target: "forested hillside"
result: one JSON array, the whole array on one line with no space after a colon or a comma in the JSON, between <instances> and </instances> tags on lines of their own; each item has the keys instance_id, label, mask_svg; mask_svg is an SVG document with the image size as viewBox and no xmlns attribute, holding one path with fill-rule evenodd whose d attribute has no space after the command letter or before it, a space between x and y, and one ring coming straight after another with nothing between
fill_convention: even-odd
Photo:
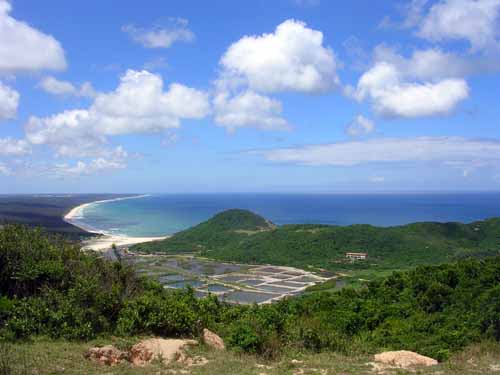
<instances>
[{"instance_id":1,"label":"forested hillside","mask_svg":"<svg viewBox=\"0 0 500 375\"><path fill-rule=\"evenodd\" d=\"M231 210L222 213L211 219L195 227L179 233L163 241L142 244L132 247L136 251L174 253L195 252L204 256L221 260L249 263L264 263L302 267L310 266L329 269L333 271L357 269L386 270L407 268L422 264L434 264L457 260L469 256L480 257L498 254L500 249L500 219L490 219L469 224L455 223L418 223L393 227L376 227L369 225L336 226L320 225L287 225L279 227L264 226L265 220L257 215L241 210ZM225 222L238 222L243 212L246 218L258 219L258 224L246 227L254 230L243 231L238 225L227 225L222 228L218 221L223 217ZM366 252L368 256L367 260L353 263L346 259L345 252Z\"/></svg>"}]
</instances>

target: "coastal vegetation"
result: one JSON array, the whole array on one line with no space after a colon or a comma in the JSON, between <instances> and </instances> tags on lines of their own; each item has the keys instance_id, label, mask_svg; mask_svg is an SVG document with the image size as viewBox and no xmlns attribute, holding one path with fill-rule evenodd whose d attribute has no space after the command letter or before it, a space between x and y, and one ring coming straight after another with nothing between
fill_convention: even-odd
<instances>
[{"instance_id":1,"label":"coastal vegetation","mask_svg":"<svg viewBox=\"0 0 500 375\"><path fill-rule=\"evenodd\" d=\"M426 264L437 264L472 257L485 257L499 254L500 244L500 219L496 218L467 224L426 222L392 227L376 227L369 225L336 226L311 224L275 226L256 214L243 210L230 210L221 213L209 220L194 227L178 233L165 240L139 244L132 247L132 251L167 253L196 253L202 256L219 260L245 263L282 265L303 268L314 267L336 272L353 271L369 279L373 276ZM367 260L355 261L346 258L346 252L363 252L368 254Z\"/></svg>"},{"instance_id":2,"label":"coastal vegetation","mask_svg":"<svg viewBox=\"0 0 500 375\"><path fill-rule=\"evenodd\" d=\"M0 196L0 225L7 223L18 223L33 227L42 227L48 232L55 234L60 234L72 239L77 239L91 236L91 234L63 220L64 215L74 207L85 203L89 203L94 201L119 197L122 195L100 194L79 194L77 195L20 195Z\"/></svg>"},{"instance_id":3,"label":"coastal vegetation","mask_svg":"<svg viewBox=\"0 0 500 375\"><path fill-rule=\"evenodd\" d=\"M95 255L81 252L79 247L64 240L46 236L41 231L15 225L6 225L0 232L0 339L7 342L48 337L54 340L92 340L98 338L146 335L196 337L204 327L220 334L234 352L247 353L270 359L277 358L291 351L307 353L332 352L341 355L363 355L383 349L408 349L442 360L474 343L500 340L500 257L477 259L468 258L435 266L419 266L409 271L393 273L388 277L368 284L366 288L346 288L333 293L316 292L266 305L239 306L222 303L213 296L197 300L192 290L166 290L154 281L137 276L133 269L121 261L112 262Z\"/></svg>"}]
</instances>

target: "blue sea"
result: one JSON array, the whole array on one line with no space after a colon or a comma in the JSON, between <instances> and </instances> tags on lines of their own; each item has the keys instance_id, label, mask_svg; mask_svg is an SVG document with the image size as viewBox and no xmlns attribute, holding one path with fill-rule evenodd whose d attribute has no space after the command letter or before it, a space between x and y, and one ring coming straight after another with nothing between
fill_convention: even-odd
<instances>
[{"instance_id":1,"label":"blue sea","mask_svg":"<svg viewBox=\"0 0 500 375\"><path fill-rule=\"evenodd\" d=\"M84 209L77 223L108 233L134 237L167 235L183 230L199 223L226 209L235 208L249 209L263 216L278 225L302 223L318 223L344 226L354 224L371 224L377 226L386 226L401 225L414 222L431 221L443 222L456 221L466 223L492 217L500 217L500 193L475 193L431 194L424 194L223 194L154 195L138 198L91 204Z\"/></svg>"}]
</instances>

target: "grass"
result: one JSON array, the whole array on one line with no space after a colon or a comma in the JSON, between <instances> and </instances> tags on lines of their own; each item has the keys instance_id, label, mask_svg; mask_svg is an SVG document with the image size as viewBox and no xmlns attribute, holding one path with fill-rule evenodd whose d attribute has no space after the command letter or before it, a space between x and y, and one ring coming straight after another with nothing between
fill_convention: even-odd
<instances>
[{"instance_id":1,"label":"grass","mask_svg":"<svg viewBox=\"0 0 500 375\"><path fill-rule=\"evenodd\" d=\"M11 344L0 344L0 375L15 375L34 374L43 375L56 374L75 375L86 374L129 375L186 373L197 374L270 374L372 374L373 369L370 363L372 359L370 355L343 355L336 353L309 353L289 351L276 361L266 361L254 356L239 354L231 351L223 352L214 351L202 345L189 351L190 356L202 356L208 359L208 364L204 366L187 368L177 363L166 366L157 361L146 367L133 367L127 363L111 367L105 367L84 359L84 354L90 347L112 343L123 350L129 348L139 338L98 340L83 343L51 340L42 337L30 342ZM455 375L462 374L496 374L500 373L500 343L484 342L471 346L454 356L448 361L433 367L417 370L417 374ZM398 370L385 372L397 374L410 373Z\"/></svg>"}]
</instances>

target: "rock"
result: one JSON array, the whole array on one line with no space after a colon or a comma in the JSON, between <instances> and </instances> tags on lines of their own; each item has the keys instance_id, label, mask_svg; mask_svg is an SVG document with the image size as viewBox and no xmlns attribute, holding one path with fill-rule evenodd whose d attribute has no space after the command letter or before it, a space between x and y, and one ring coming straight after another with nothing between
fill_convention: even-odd
<instances>
[{"instance_id":1,"label":"rock","mask_svg":"<svg viewBox=\"0 0 500 375\"><path fill-rule=\"evenodd\" d=\"M436 360L429 357L424 356L414 352L402 350L403 351L393 351L385 352L378 354L374 356L375 361L387 365L397 367L405 369L410 368L416 366L431 366L439 364Z\"/></svg>"},{"instance_id":2,"label":"rock","mask_svg":"<svg viewBox=\"0 0 500 375\"><path fill-rule=\"evenodd\" d=\"M102 365L106 365L111 366L115 365L123 361L128 359L128 354L119 350L115 347L111 345L101 347L96 347L92 348L85 354L85 358L89 359Z\"/></svg>"},{"instance_id":3,"label":"rock","mask_svg":"<svg viewBox=\"0 0 500 375\"><path fill-rule=\"evenodd\" d=\"M185 366L188 367L204 366L208 364L209 362L205 357L199 356L196 356L192 357L187 357L182 359L177 361L181 363Z\"/></svg>"},{"instance_id":4,"label":"rock","mask_svg":"<svg viewBox=\"0 0 500 375\"><path fill-rule=\"evenodd\" d=\"M185 347L191 345L198 345L197 341L193 340L169 339L152 338L150 339L144 340L136 344L130 349L129 360L134 366L143 366L151 362L156 359L162 360L165 365L179 358L184 358L185 356L182 350Z\"/></svg>"},{"instance_id":5,"label":"rock","mask_svg":"<svg viewBox=\"0 0 500 375\"><path fill-rule=\"evenodd\" d=\"M219 350L225 350L225 346L224 342L221 337L216 334L213 332L205 328L203 331L203 340L205 344L212 348Z\"/></svg>"}]
</instances>

